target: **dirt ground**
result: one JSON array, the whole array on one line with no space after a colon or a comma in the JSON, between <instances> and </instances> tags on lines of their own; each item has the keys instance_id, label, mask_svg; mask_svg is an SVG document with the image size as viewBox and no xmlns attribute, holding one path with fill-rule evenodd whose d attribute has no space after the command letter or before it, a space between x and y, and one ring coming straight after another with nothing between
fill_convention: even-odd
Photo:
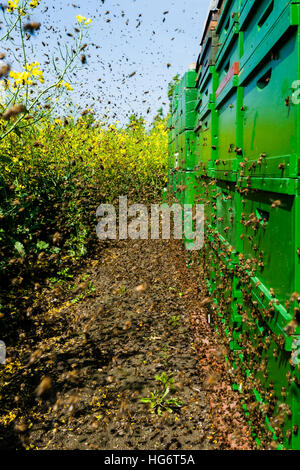
<instances>
[{"instance_id":1,"label":"dirt ground","mask_svg":"<svg viewBox=\"0 0 300 470\"><path fill-rule=\"evenodd\" d=\"M255 447L236 392L232 391L230 370L225 364L226 347L220 342L209 322L201 281L186 263L186 255L180 241L126 241L111 243L100 250L84 269L65 282L46 289L30 310L31 326L29 330L19 332L19 346L8 348L8 362L0 374L1 392L0 449L55 449L150 450L251 449ZM157 391L162 396L165 390L156 376L173 378L174 382L164 400L175 399L167 410L163 407L159 416L157 396L154 408L140 400Z\"/></svg>"}]
</instances>

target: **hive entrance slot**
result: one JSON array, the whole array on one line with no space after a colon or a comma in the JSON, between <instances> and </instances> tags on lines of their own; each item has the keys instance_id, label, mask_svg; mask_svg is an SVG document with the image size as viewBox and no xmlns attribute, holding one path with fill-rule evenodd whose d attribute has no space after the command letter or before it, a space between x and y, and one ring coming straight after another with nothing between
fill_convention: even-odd
<instances>
[{"instance_id":1,"label":"hive entrance slot","mask_svg":"<svg viewBox=\"0 0 300 470\"><path fill-rule=\"evenodd\" d=\"M260 29L265 23L272 12L274 7L274 0L271 1L271 2L263 14L261 18L258 23L258 29Z\"/></svg>"},{"instance_id":2,"label":"hive entrance slot","mask_svg":"<svg viewBox=\"0 0 300 470\"><path fill-rule=\"evenodd\" d=\"M260 222L262 225L263 223L265 224L269 221L270 215L270 213L261 209L258 208L256 211L256 216L257 218Z\"/></svg>"},{"instance_id":3,"label":"hive entrance slot","mask_svg":"<svg viewBox=\"0 0 300 470\"><path fill-rule=\"evenodd\" d=\"M272 68L271 68L257 81L257 85L259 89L263 89L267 87L270 82L272 75Z\"/></svg>"}]
</instances>

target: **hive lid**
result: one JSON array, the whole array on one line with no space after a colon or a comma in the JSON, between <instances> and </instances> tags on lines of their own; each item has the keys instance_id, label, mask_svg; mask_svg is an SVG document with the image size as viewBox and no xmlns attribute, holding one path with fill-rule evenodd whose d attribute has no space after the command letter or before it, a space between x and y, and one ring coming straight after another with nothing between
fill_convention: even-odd
<instances>
[{"instance_id":1,"label":"hive lid","mask_svg":"<svg viewBox=\"0 0 300 470\"><path fill-rule=\"evenodd\" d=\"M222 7L223 1L224 0L210 0L209 10L208 13L206 21L204 27L201 41L201 45L203 44L206 38L208 32L211 26L215 27L217 23L221 7Z\"/></svg>"}]
</instances>

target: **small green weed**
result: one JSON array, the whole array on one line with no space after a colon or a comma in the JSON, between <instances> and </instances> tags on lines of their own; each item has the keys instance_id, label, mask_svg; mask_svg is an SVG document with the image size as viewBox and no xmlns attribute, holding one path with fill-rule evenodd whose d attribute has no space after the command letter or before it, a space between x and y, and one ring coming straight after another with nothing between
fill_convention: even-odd
<instances>
[{"instance_id":1,"label":"small green weed","mask_svg":"<svg viewBox=\"0 0 300 470\"><path fill-rule=\"evenodd\" d=\"M174 380L172 376L167 374L164 372L160 375L155 375L155 379L159 384L159 388L153 392L151 392L151 396L143 398L140 400L142 403L149 404L152 413L157 413L160 417L164 411L168 411L166 412L173 413L175 409L179 409L182 405L182 401L174 397L172 398L167 398L170 392L175 389L174 385Z\"/></svg>"},{"instance_id":2,"label":"small green weed","mask_svg":"<svg viewBox=\"0 0 300 470\"><path fill-rule=\"evenodd\" d=\"M178 327L180 322L181 317L178 315L176 316L174 315L170 318L168 323L174 328Z\"/></svg>"}]
</instances>

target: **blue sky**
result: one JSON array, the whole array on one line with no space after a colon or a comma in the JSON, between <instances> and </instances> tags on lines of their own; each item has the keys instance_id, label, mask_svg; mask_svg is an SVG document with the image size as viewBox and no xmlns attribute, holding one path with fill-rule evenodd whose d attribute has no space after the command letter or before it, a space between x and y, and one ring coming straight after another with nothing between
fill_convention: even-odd
<instances>
[{"instance_id":1,"label":"blue sky","mask_svg":"<svg viewBox=\"0 0 300 470\"><path fill-rule=\"evenodd\" d=\"M101 0L84 0L71 2L64 0L42 0L39 8L34 14L33 19L41 21L42 26L36 37L30 39L35 57L42 62L45 50L51 56L59 39L63 43L70 39L66 32L72 32L76 21L75 16L80 14L93 20L89 33L87 56L87 63L74 78L74 90L71 94L73 102L82 107L89 106L94 108L96 116L100 118L106 113L106 107L110 110L108 114L111 120L119 120L122 124L127 120L127 116L133 112L146 116L148 120L152 119L162 105L167 113L168 106L167 93L167 85L174 75L184 73L191 62L196 61L200 48L200 40L210 0L105 0L104 5ZM128 77L132 72L137 72L132 78ZM43 40L46 46L40 46ZM170 13L164 15L165 10ZM172 64L168 69L167 64Z\"/></svg>"}]
</instances>

